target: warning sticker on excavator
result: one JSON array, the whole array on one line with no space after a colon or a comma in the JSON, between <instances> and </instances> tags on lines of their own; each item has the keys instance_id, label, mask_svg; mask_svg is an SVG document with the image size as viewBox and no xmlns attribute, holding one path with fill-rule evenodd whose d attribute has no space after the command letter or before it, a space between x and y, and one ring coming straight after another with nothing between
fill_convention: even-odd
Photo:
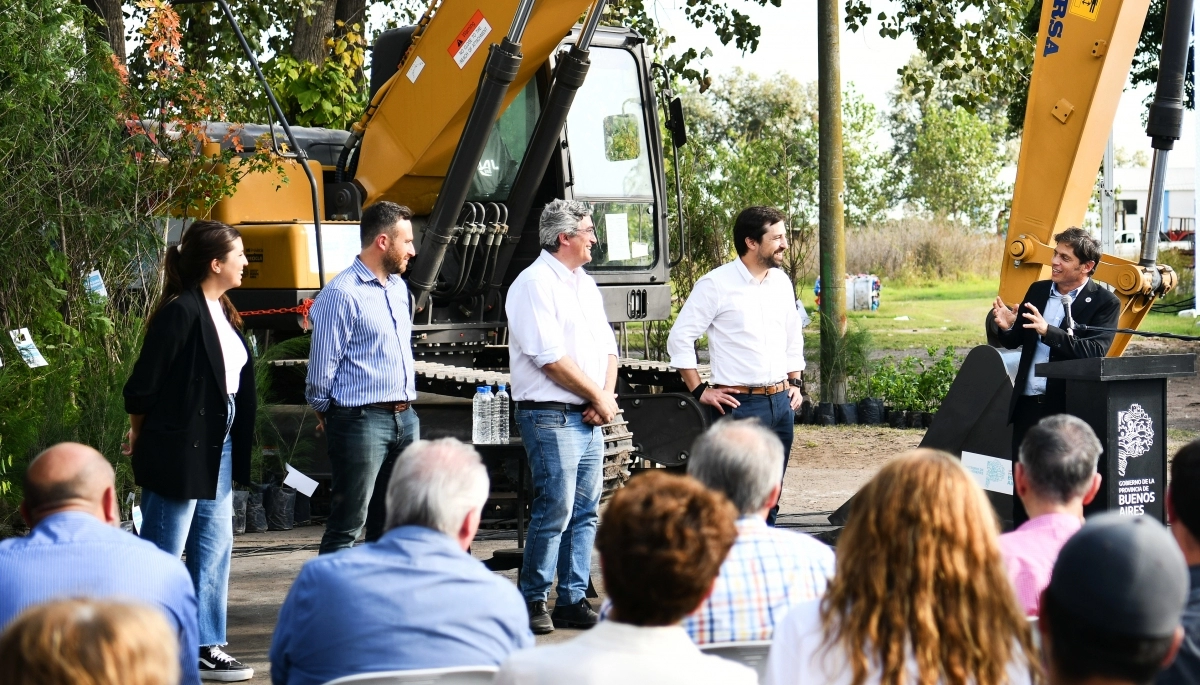
<instances>
[{"instance_id":1,"label":"warning sticker on excavator","mask_svg":"<svg viewBox=\"0 0 1200 685\"><path fill-rule=\"evenodd\" d=\"M491 26L478 9L469 21L456 37L448 48L448 52L460 69L464 68L466 64L482 44L491 31Z\"/></svg>"},{"instance_id":2,"label":"warning sticker on excavator","mask_svg":"<svg viewBox=\"0 0 1200 685\"><path fill-rule=\"evenodd\" d=\"M1085 18L1091 21L1096 21L1100 7L1101 0L1070 0L1070 6L1069 10L1071 14Z\"/></svg>"}]
</instances>

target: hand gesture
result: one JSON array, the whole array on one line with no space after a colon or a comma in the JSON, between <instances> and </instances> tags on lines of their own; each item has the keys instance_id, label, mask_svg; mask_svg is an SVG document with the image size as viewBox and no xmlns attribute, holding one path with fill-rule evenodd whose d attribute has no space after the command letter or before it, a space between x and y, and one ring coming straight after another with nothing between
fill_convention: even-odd
<instances>
[{"instance_id":1,"label":"hand gesture","mask_svg":"<svg viewBox=\"0 0 1200 685\"><path fill-rule=\"evenodd\" d=\"M992 310L994 321L1001 330L1010 330L1017 320L1016 306L1010 309L998 295L993 304Z\"/></svg>"},{"instance_id":2,"label":"hand gesture","mask_svg":"<svg viewBox=\"0 0 1200 685\"><path fill-rule=\"evenodd\" d=\"M1039 336L1045 335L1048 329L1048 324L1042 316L1038 309L1032 303L1025 303L1025 307L1030 310L1021 314L1028 321L1022 326L1027 329L1033 328Z\"/></svg>"},{"instance_id":3,"label":"hand gesture","mask_svg":"<svg viewBox=\"0 0 1200 685\"><path fill-rule=\"evenodd\" d=\"M734 397L739 391L726 388L718 388L710 386L704 390L699 400L700 403L713 407L722 415L726 413L724 407L735 408L740 406L740 402Z\"/></svg>"}]
</instances>

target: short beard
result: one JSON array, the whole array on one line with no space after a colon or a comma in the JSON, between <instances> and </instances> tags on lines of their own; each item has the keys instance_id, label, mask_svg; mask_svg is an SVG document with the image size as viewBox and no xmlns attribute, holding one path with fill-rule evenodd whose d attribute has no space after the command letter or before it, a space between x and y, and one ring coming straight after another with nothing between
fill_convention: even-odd
<instances>
[{"instance_id":1,"label":"short beard","mask_svg":"<svg viewBox=\"0 0 1200 685\"><path fill-rule=\"evenodd\" d=\"M761 253L758 256L760 264L768 269L773 268L780 268L782 265L782 258L777 263L774 252L764 257Z\"/></svg>"},{"instance_id":2,"label":"short beard","mask_svg":"<svg viewBox=\"0 0 1200 685\"><path fill-rule=\"evenodd\" d=\"M392 274L403 274L406 265L402 256L397 252L390 250L382 256L382 264L387 273Z\"/></svg>"}]
</instances>

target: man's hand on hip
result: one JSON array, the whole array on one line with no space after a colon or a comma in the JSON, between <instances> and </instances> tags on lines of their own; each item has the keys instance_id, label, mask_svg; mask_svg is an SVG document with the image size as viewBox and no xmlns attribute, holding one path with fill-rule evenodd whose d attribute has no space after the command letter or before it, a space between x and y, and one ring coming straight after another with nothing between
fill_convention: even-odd
<instances>
[{"instance_id":1,"label":"man's hand on hip","mask_svg":"<svg viewBox=\"0 0 1200 685\"><path fill-rule=\"evenodd\" d=\"M801 389L797 387L789 387L787 391L789 400L790 407L793 412L798 410L801 406L804 398Z\"/></svg>"},{"instance_id":2,"label":"man's hand on hip","mask_svg":"<svg viewBox=\"0 0 1200 685\"><path fill-rule=\"evenodd\" d=\"M722 415L726 414L725 407L734 408L740 406L740 402L734 397L740 391L724 388L713 387L711 386L704 390L699 400L700 403L713 407Z\"/></svg>"}]
</instances>

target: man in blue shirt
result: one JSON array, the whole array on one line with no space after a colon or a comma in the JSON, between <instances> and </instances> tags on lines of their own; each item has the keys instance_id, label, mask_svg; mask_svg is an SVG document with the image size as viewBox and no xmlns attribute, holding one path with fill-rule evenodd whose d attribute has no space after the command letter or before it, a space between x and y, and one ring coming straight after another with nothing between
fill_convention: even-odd
<instances>
[{"instance_id":1,"label":"man in blue shirt","mask_svg":"<svg viewBox=\"0 0 1200 685\"><path fill-rule=\"evenodd\" d=\"M198 683L198 609L192 581L183 563L150 543L120 529L114 472L106 459L91 447L74 443L61 443L46 450L31 462L25 474L24 497L19 513L32 530L28 536L0 541L0 631L27 607L47 601L73 597L136 601L159 608L178 638L183 682Z\"/></svg>"},{"instance_id":2,"label":"man in blue shirt","mask_svg":"<svg viewBox=\"0 0 1200 685\"><path fill-rule=\"evenodd\" d=\"M450 437L435 441L417 441L400 454L387 487L387 532L376 542L311 560L302 569L282 606L270 652L272 682L278 685L317 685L345 676L371 672L479 665L497 666L513 651L534 646L524 602L516 588L466 552L477 530L490 485L486 471L476 450Z\"/></svg>"},{"instance_id":3,"label":"man in blue shirt","mask_svg":"<svg viewBox=\"0 0 1200 685\"><path fill-rule=\"evenodd\" d=\"M365 541L374 541L383 533L384 507L383 493L397 455L419 436L419 418L409 404L416 399L414 363L411 345L412 319L407 286L400 276L415 253L410 209L384 200L364 210L360 225L361 252L354 262L326 284L311 310L313 332L305 395L326 435L331 468L331 509L319 550L323 554L351 547L365 526Z\"/></svg>"}]
</instances>

